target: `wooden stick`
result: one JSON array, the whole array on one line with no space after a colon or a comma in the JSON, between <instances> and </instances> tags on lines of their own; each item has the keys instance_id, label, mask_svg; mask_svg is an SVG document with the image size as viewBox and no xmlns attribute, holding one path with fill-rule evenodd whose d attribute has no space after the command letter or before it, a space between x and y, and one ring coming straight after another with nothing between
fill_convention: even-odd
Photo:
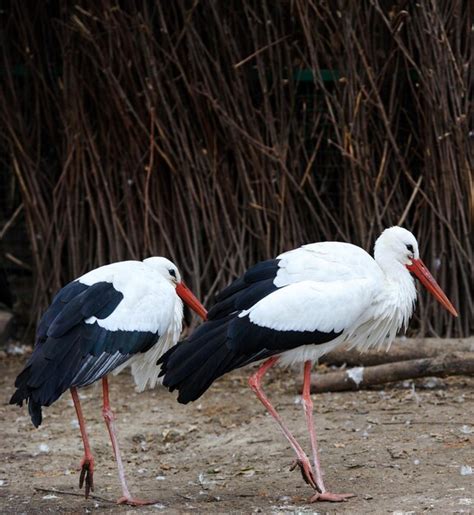
<instances>
[{"instance_id":1,"label":"wooden stick","mask_svg":"<svg viewBox=\"0 0 474 515\"><path fill-rule=\"evenodd\" d=\"M383 351L372 349L364 352L360 352L356 349L342 348L329 353L321 358L319 363L325 363L339 365L346 364L352 366L371 366L394 362L426 358L435 357L448 352L474 352L474 337L462 339L396 339L388 351Z\"/></svg>"},{"instance_id":2,"label":"wooden stick","mask_svg":"<svg viewBox=\"0 0 474 515\"><path fill-rule=\"evenodd\" d=\"M34 490L38 492L51 493L55 494L68 495L79 497L83 497L85 501L84 495L81 491L81 493L76 492L53 489L37 487L34 487ZM104 498L93 494L89 494L89 498L91 498L103 502L111 503L112 504L116 504L116 501Z\"/></svg>"},{"instance_id":3,"label":"wooden stick","mask_svg":"<svg viewBox=\"0 0 474 515\"><path fill-rule=\"evenodd\" d=\"M360 367L324 374L312 374L312 380L311 393L318 393L361 389L370 386L409 379L434 376L443 377L454 375L461 375L474 376L474 352L452 352L433 358L417 359L367 367Z\"/></svg>"},{"instance_id":4,"label":"wooden stick","mask_svg":"<svg viewBox=\"0 0 474 515\"><path fill-rule=\"evenodd\" d=\"M23 208L23 204L20 204L17 208L13 214L9 219L4 225L2 229L0 231L0 240L2 240L4 236L9 229L15 221L17 217L21 212Z\"/></svg>"}]
</instances>

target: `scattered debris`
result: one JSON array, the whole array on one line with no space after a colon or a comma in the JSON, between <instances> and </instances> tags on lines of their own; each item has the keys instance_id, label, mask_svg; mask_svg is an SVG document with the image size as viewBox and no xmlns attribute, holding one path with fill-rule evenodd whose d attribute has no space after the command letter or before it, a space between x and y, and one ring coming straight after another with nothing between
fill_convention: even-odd
<instances>
[{"instance_id":1,"label":"scattered debris","mask_svg":"<svg viewBox=\"0 0 474 515\"><path fill-rule=\"evenodd\" d=\"M235 474L238 475L246 477L251 477L255 475L256 471L251 467L245 467L243 468L242 468Z\"/></svg>"},{"instance_id":2,"label":"scattered debris","mask_svg":"<svg viewBox=\"0 0 474 515\"><path fill-rule=\"evenodd\" d=\"M429 377L425 379L421 382L421 386L426 389L432 389L444 387L445 385L444 381L437 377Z\"/></svg>"},{"instance_id":3,"label":"scattered debris","mask_svg":"<svg viewBox=\"0 0 474 515\"><path fill-rule=\"evenodd\" d=\"M198 476L198 481L202 488L205 490L209 489L210 486L215 485L215 482L211 480L206 479L204 473L200 473Z\"/></svg>"},{"instance_id":4,"label":"scattered debris","mask_svg":"<svg viewBox=\"0 0 474 515\"><path fill-rule=\"evenodd\" d=\"M399 459L406 458L408 455L406 451L402 449L394 449L388 448L387 450L389 453L392 459Z\"/></svg>"},{"instance_id":5,"label":"scattered debris","mask_svg":"<svg viewBox=\"0 0 474 515\"><path fill-rule=\"evenodd\" d=\"M364 372L364 367L356 367L346 370L347 376L356 384L357 388L363 380Z\"/></svg>"},{"instance_id":6,"label":"scattered debris","mask_svg":"<svg viewBox=\"0 0 474 515\"><path fill-rule=\"evenodd\" d=\"M183 439L183 437L182 433L174 429L170 428L169 428L162 431L162 441L165 443L175 442L179 441Z\"/></svg>"},{"instance_id":7,"label":"scattered debris","mask_svg":"<svg viewBox=\"0 0 474 515\"><path fill-rule=\"evenodd\" d=\"M29 345L20 345L19 343L15 342L14 343L10 343L6 346L5 350L7 354L7 355L14 356L21 356L27 354L28 354L32 351L32 347Z\"/></svg>"}]
</instances>

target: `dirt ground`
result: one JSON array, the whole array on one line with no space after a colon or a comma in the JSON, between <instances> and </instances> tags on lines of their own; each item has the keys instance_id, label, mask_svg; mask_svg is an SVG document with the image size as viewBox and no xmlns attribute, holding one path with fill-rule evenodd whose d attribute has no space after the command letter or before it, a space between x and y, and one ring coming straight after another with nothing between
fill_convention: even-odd
<instances>
[{"instance_id":1,"label":"dirt ground","mask_svg":"<svg viewBox=\"0 0 474 515\"><path fill-rule=\"evenodd\" d=\"M307 503L312 493L297 471L288 471L293 458L292 451L269 416L247 387L246 378L250 370L238 371L220 380L196 403L183 407L163 387L137 395L127 371L111 379L111 400L118 418L119 433L130 489L137 497L156 499L156 504L145 508L118 507L112 502L121 494L107 431L102 421L100 385L94 385L80 391L96 462L95 495L101 497L85 500L79 493L77 467L82 457L82 445L70 396L66 394L50 408L45 409L43 426L33 429L26 410L7 405L14 379L26 357L8 357L0 361L1 406L0 509L1 513L98 512L131 513L237 512L252 513L307 512L357 514L382 513L471 513L474 509L474 454L474 377L423 381L368 391L314 395L317 428L319 435L326 482L334 492L355 492L357 497L344 504ZM301 373L297 370L278 370L268 375L266 390L305 448L309 450L302 407L297 393L301 383Z\"/></svg>"}]
</instances>

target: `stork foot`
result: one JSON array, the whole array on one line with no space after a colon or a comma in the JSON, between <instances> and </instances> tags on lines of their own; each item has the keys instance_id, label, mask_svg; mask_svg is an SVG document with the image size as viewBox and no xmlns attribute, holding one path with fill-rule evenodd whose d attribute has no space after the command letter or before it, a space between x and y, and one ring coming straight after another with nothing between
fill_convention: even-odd
<instances>
[{"instance_id":1,"label":"stork foot","mask_svg":"<svg viewBox=\"0 0 474 515\"><path fill-rule=\"evenodd\" d=\"M302 458L297 458L290 467L290 471L294 470L298 466L302 475L304 481L308 484L314 489L319 491L315 479L311 466L308 459L303 460Z\"/></svg>"},{"instance_id":2,"label":"stork foot","mask_svg":"<svg viewBox=\"0 0 474 515\"><path fill-rule=\"evenodd\" d=\"M156 504L160 501L154 500L144 500L136 499L131 497L123 496L117 500L117 504L123 505L136 506L143 506Z\"/></svg>"},{"instance_id":3,"label":"stork foot","mask_svg":"<svg viewBox=\"0 0 474 515\"><path fill-rule=\"evenodd\" d=\"M317 502L347 502L347 500L353 497L356 497L356 495L351 493L347 494L336 494L328 492L320 493L318 492L310 498L310 503Z\"/></svg>"},{"instance_id":4,"label":"stork foot","mask_svg":"<svg viewBox=\"0 0 474 515\"><path fill-rule=\"evenodd\" d=\"M80 467L79 488L82 489L85 485L85 496L86 500L89 496L89 493L94 490L93 474L94 470L94 458L90 455L91 456L86 455L81 461Z\"/></svg>"}]
</instances>

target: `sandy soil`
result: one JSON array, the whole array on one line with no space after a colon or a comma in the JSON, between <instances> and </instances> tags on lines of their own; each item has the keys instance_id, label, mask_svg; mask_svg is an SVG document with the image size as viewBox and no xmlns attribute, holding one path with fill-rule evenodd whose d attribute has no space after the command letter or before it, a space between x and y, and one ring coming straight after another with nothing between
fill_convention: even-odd
<instances>
[{"instance_id":1,"label":"sandy soil","mask_svg":"<svg viewBox=\"0 0 474 515\"><path fill-rule=\"evenodd\" d=\"M371 391L319 395L314 397L317 427L319 431L326 482L334 492L356 492L358 497L342 504L306 502L312 493L297 471L288 471L293 458L292 452L270 418L246 386L247 370L236 372L217 382L199 402L182 407L162 388L137 395L127 372L111 380L111 397L116 414L130 487L134 495L157 500L157 505L145 508L118 507L112 502L121 494L107 433L101 417L101 401L99 384L82 390L82 399L96 461L95 494L100 497L86 500L79 493L77 467L82 456L82 446L72 404L67 394L45 412L44 422L40 429L34 429L25 410L7 405L15 375L20 371L24 358L0 359L1 403L0 511L4 513L165 512L250 512L389 513L471 513L474 509L474 475L467 473L474 464L474 378L458 378L406 386L400 385ZM269 375L266 385L268 393L305 448L309 450L302 407L297 394L301 379L299 371L279 370Z\"/></svg>"}]
</instances>

